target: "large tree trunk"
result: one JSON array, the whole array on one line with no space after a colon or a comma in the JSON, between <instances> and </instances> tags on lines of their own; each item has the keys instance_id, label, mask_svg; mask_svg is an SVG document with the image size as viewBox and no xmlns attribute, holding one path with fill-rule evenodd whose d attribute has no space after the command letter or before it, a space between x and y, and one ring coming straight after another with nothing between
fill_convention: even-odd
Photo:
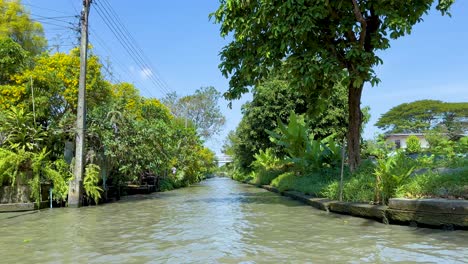
<instances>
[{"instance_id":1,"label":"large tree trunk","mask_svg":"<svg viewBox=\"0 0 468 264\"><path fill-rule=\"evenodd\" d=\"M360 136L362 120L362 114L360 105L361 101L361 97L363 88L363 83L359 88L353 87L353 81L350 81L348 88L348 103L349 117L348 132L347 136L348 140L348 162L350 170L353 171L357 168L361 161L360 154Z\"/></svg>"}]
</instances>

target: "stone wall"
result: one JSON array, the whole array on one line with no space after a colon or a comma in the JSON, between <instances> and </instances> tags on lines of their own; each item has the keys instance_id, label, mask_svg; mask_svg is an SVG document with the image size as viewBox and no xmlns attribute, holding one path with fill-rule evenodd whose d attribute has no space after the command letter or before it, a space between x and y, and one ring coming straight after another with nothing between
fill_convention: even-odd
<instances>
[{"instance_id":1,"label":"stone wall","mask_svg":"<svg viewBox=\"0 0 468 264\"><path fill-rule=\"evenodd\" d=\"M351 215L360 217L376 219L385 223L406 223L426 225L433 227L452 228L457 228L468 229L468 200L429 199L389 199L389 206L377 205L372 205L364 203L342 202L321 198L312 197L295 191L289 191L281 192L274 187L267 185L260 186L269 191L278 193L303 202L319 209L332 212Z\"/></svg>"},{"instance_id":2,"label":"stone wall","mask_svg":"<svg viewBox=\"0 0 468 264\"><path fill-rule=\"evenodd\" d=\"M27 203L31 202L31 197L30 199L31 191L29 185L16 185L12 186L0 186L0 204L13 203Z\"/></svg>"}]
</instances>

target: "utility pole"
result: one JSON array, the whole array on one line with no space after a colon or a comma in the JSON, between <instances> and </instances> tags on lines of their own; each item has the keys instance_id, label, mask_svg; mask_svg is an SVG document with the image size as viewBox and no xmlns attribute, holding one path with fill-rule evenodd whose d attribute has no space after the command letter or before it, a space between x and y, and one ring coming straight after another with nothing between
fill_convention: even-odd
<instances>
[{"instance_id":1,"label":"utility pole","mask_svg":"<svg viewBox=\"0 0 468 264\"><path fill-rule=\"evenodd\" d=\"M77 111L76 134L75 163L74 170L74 179L70 182L68 198L68 207L80 207L82 203L83 185L83 178L85 162L84 161L85 139L86 121L86 77L87 59L88 37L88 19L90 7L92 0L83 0L83 7L81 15L81 35L80 58L80 74L79 78L78 101Z\"/></svg>"}]
</instances>

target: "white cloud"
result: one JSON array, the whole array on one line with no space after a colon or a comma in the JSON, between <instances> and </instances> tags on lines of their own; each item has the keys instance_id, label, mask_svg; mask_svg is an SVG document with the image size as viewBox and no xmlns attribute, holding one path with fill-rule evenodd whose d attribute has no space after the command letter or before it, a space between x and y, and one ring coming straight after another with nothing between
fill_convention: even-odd
<instances>
[{"instance_id":1,"label":"white cloud","mask_svg":"<svg viewBox=\"0 0 468 264\"><path fill-rule=\"evenodd\" d=\"M145 80L151 77L152 73L153 74L151 70L147 68L145 68L139 72L141 73L140 74L141 78Z\"/></svg>"}]
</instances>

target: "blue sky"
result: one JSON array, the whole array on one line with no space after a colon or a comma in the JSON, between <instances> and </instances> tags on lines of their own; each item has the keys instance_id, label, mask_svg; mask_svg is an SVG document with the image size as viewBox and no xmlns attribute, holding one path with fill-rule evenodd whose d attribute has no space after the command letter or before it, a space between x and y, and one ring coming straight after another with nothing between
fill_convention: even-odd
<instances>
[{"instance_id":1,"label":"blue sky","mask_svg":"<svg viewBox=\"0 0 468 264\"><path fill-rule=\"evenodd\" d=\"M424 17L424 21L413 28L412 34L391 42L391 48L379 54L385 63L375 69L382 82L376 87L365 86L361 104L371 106L371 120L365 129L364 138L372 138L379 130L373 126L380 116L394 106L406 102L423 99L435 99L453 102L468 101L468 53L466 49L468 42L468 2L459 0L452 6L452 19L433 11ZM167 90L175 91L180 95L192 94L195 90L203 86L213 86L223 93L228 87L228 80L223 77L218 68L219 62L219 50L229 42L219 36L219 26L208 20L208 15L218 8L218 1L214 0L131 1L115 0L108 0L145 54L157 75L167 83ZM94 46L94 51L104 59L108 57L116 79L133 83L139 88L143 96L163 97L165 91L154 85L147 77L147 71L138 67L127 54L99 16L97 7L93 6L90 14L91 42ZM76 18L70 17L54 20L44 20L37 16L53 17L78 15L82 0L22 0L36 19L50 23L44 25L50 45L60 45L60 50L65 51L76 42L76 33L64 27L69 25L65 21L76 22ZM218 152L228 131L235 129L241 118L240 106L252 97L247 94L242 100L233 102L233 109L228 109L226 100L221 102L221 107L228 120L222 133L206 145ZM98 6L101 0L94 0Z\"/></svg>"}]
</instances>

